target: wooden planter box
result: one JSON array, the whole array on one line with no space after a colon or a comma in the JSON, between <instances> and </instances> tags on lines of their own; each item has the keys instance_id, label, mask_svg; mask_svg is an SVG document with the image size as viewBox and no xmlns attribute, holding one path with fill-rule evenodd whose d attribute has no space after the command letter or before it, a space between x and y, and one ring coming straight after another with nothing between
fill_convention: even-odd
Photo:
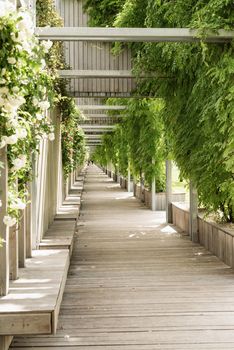
<instances>
[{"instance_id":1,"label":"wooden planter box","mask_svg":"<svg viewBox=\"0 0 234 350\"><path fill-rule=\"evenodd\" d=\"M147 207L152 208L152 197L151 192L145 189L141 190L141 186L139 185L135 185L135 196L143 202L144 202ZM162 210L162 211L166 210L166 193L164 192L159 192L161 193L156 193L156 210ZM173 193L172 196L172 201L175 202L184 202L185 200L185 193Z\"/></svg>"},{"instance_id":2,"label":"wooden planter box","mask_svg":"<svg viewBox=\"0 0 234 350\"><path fill-rule=\"evenodd\" d=\"M223 225L210 222L198 215L198 235L199 243L215 255L226 264L234 269L234 230L228 228ZM173 224L180 228L183 232L189 233L189 208L186 208L184 204L180 203L172 203L172 208Z\"/></svg>"}]
</instances>

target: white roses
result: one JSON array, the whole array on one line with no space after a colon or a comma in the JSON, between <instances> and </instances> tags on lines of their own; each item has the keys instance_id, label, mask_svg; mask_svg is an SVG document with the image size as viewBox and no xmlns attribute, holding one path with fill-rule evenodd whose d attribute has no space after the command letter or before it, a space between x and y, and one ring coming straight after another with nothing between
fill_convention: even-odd
<instances>
[{"instance_id":1,"label":"white roses","mask_svg":"<svg viewBox=\"0 0 234 350\"><path fill-rule=\"evenodd\" d=\"M19 198L17 198L12 204L11 202L11 206L10 204L11 209L18 210L24 210L26 207L26 203L25 203Z\"/></svg>"},{"instance_id":2,"label":"white roses","mask_svg":"<svg viewBox=\"0 0 234 350\"><path fill-rule=\"evenodd\" d=\"M42 101L38 102L38 104L39 108L43 110L44 111L48 110L50 107L50 103L47 101Z\"/></svg>"},{"instance_id":3,"label":"white roses","mask_svg":"<svg viewBox=\"0 0 234 350\"><path fill-rule=\"evenodd\" d=\"M54 141L55 139L55 134L53 133L49 133L48 138L50 141Z\"/></svg>"},{"instance_id":4,"label":"white roses","mask_svg":"<svg viewBox=\"0 0 234 350\"><path fill-rule=\"evenodd\" d=\"M17 221L16 218L12 217L8 215L6 216L4 216L3 221L6 226L11 227L15 225Z\"/></svg>"},{"instance_id":5,"label":"white roses","mask_svg":"<svg viewBox=\"0 0 234 350\"><path fill-rule=\"evenodd\" d=\"M3 136L0 142L0 149L4 147L8 144L12 144L11 145L16 143L18 140L18 136L15 134L14 134L10 136Z\"/></svg>"},{"instance_id":6,"label":"white roses","mask_svg":"<svg viewBox=\"0 0 234 350\"><path fill-rule=\"evenodd\" d=\"M24 128L20 128L16 130L16 134L19 139L23 139L27 137L27 130Z\"/></svg>"},{"instance_id":7,"label":"white roses","mask_svg":"<svg viewBox=\"0 0 234 350\"><path fill-rule=\"evenodd\" d=\"M13 170L16 171L21 169L26 166L27 161L27 157L24 155L19 156L18 158L14 159L12 163L13 163Z\"/></svg>"},{"instance_id":8,"label":"white roses","mask_svg":"<svg viewBox=\"0 0 234 350\"><path fill-rule=\"evenodd\" d=\"M16 64L16 59L13 57L8 57L7 59L8 63L13 65Z\"/></svg>"},{"instance_id":9,"label":"white roses","mask_svg":"<svg viewBox=\"0 0 234 350\"><path fill-rule=\"evenodd\" d=\"M53 44L53 42L49 40L47 41L46 42L45 40L41 42L41 44L44 48L45 52L47 53L52 46Z\"/></svg>"}]
</instances>

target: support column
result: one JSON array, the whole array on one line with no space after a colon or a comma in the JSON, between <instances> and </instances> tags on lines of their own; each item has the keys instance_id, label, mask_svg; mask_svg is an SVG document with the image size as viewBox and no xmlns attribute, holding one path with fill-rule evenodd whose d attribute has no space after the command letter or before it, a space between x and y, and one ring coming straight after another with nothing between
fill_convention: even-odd
<instances>
[{"instance_id":1,"label":"support column","mask_svg":"<svg viewBox=\"0 0 234 350\"><path fill-rule=\"evenodd\" d=\"M19 268L18 241L18 224L17 224L12 227L10 227L9 232L9 251L10 259L9 266L10 272L9 270L11 280L16 280L18 277Z\"/></svg>"},{"instance_id":2,"label":"support column","mask_svg":"<svg viewBox=\"0 0 234 350\"><path fill-rule=\"evenodd\" d=\"M0 198L1 202L0 217L0 236L2 240L2 247L0 247L0 296L4 296L8 294L9 286L9 228L3 223L3 219L5 215L7 215L8 191L8 176L7 153L7 149L6 147L0 150L0 162L4 166L0 170Z\"/></svg>"},{"instance_id":3,"label":"support column","mask_svg":"<svg viewBox=\"0 0 234 350\"><path fill-rule=\"evenodd\" d=\"M25 214L26 216L26 258L31 258L32 256L32 228L33 230L32 223L32 207L31 203L29 203L26 208Z\"/></svg>"},{"instance_id":4,"label":"support column","mask_svg":"<svg viewBox=\"0 0 234 350\"><path fill-rule=\"evenodd\" d=\"M24 268L25 267L26 253L26 214L25 216L26 210L23 210L22 213L22 217L19 223L18 236L19 237L18 246L19 252L18 250L19 258L19 266L20 268Z\"/></svg>"},{"instance_id":5,"label":"support column","mask_svg":"<svg viewBox=\"0 0 234 350\"><path fill-rule=\"evenodd\" d=\"M131 192L131 178L130 165L130 161L128 164L128 192Z\"/></svg>"},{"instance_id":6,"label":"support column","mask_svg":"<svg viewBox=\"0 0 234 350\"><path fill-rule=\"evenodd\" d=\"M198 211L198 199L197 190L192 181L190 181L190 212L189 231L190 237L193 242L196 243L198 242L198 225L197 221Z\"/></svg>"},{"instance_id":7,"label":"support column","mask_svg":"<svg viewBox=\"0 0 234 350\"><path fill-rule=\"evenodd\" d=\"M152 199L152 211L156 211L156 179L154 174L152 181L151 191ZM155 159L153 159L152 161L153 167L155 164Z\"/></svg>"},{"instance_id":8,"label":"support column","mask_svg":"<svg viewBox=\"0 0 234 350\"><path fill-rule=\"evenodd\" d=\"M37 156L33 154L32 159L32 174L31 193L31 216L32 236L32 249L36 249L37 244L38 230L38 202L37 198L38 194L38 184L37 167L38 163L37 160Z\"/></svg>"},{"instance_id":9,"label":"support column","mask_svg":"<svg viewBox=\"0 0 234 350\"><path fill-rule=\"evenodd\" d=\"M172 219L172 161L170 160L166 160L166 222L170 224L173 220Z\"/></svg>"}]
</instances>

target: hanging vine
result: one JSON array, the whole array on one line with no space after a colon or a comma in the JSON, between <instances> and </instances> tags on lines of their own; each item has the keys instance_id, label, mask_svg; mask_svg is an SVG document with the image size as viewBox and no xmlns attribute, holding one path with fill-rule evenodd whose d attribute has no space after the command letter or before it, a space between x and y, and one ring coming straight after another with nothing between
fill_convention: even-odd
<instances>
[{"instance_id":1,"label":"hanging vine","mask_svg":"<svg viewBox=\"0 0 234 350\"><path fill-rule=\"evenodd\" d=\"M80 112L75 104L74 99L68 96L66 79L57 78L54 82L54 87L57 93L58 101L58 105L62 119L61 127L62 139L62 160L64 176L67 177L69 173L79 165L83 164L85 157L86 151L84 134L78 126L79 121L82 119ZM63 21L57 12L53 0L37 0L37 24L41 27L46 26L59 27L63 26ZM47 57L47 63L51 70L55 71L58 69L67 69L64 54L64 48L62 42L56 41L53 44Z\"/></svg>"},{"instance_id":2,"label":"hanging vine","mask_svg":"<svg viewBox=\"0 0 234 350\"><path fill-rule=\"evenodd\" d=\"M138 94L161 97L165 102L162 118L166 135L166 144L180 169L182 176L186 179L192 179L198 190L200 202L207 210L217 212L224 221L234 221L234 154L233 150L234 130L234 96L233 92L234 74L233 43L221 44L206 44L202 39L200 43L136 43L130 45L134 62L134 71L137 77L143 72L152 74L152 78L145 80L141 79L138 83ZM207 30L215 30L220 29L233 30L234 16L233 0L209 0L205 2L197 0L179 1L170 0L164 1L146 0L142 1L126 0L122 8L111 17L109 25L123 27L133 27L198 28L201 39L206 36ZM115 51L119 51L119 43ZM153 76L158 76L163 78L154 78Z\"/></svg>"},{"instance_id":3,"label":"hanging vine","mask_svg":"<svg viewBox=\"0 0 234 350\"><path fill-rule=\"evenodd\" d=\"M49 73L46 67L45 57L51 45L50 41L39 43L38 39L34 36L33 24L29 15L26 11L15 12L11 4L7 2L1 3L0 15L0 69L1 73L0 84L0 148L7 146L7 152L9 167L9 199L8 212L4 219L4 223L8 226L12 226L17 222L21 210L25 208L27 199L27 193L25 185L31 177L32 161L31 155L37 152L39 143L41 138L45 138L54 139L54 130L46 111L51 107L54 101L53 77ZM16 188L16 179L18 179L18 188Z\"/></svg>"}]
</instances>

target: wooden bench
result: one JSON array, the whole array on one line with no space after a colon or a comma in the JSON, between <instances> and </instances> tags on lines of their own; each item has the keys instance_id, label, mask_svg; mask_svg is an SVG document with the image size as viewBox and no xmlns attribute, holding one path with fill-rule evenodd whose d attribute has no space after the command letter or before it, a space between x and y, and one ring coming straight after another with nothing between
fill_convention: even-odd
<instances>
[{"instance_id":1,"label":"wooden bench","mask_svg":"<svg viewBox=\"0 0 234 350\"><path fill-rule=\"evenodd\" d=\"M68 270L69 266L69 250L37 250L33 252L33 257L26 261L27 267L19 270L19 279L10 283L10 290L7 296L0 298L0 335L16 335L39 334L53 334L56 332L58 316Z\"/></svg>"},{"instance_id":2,"label":"wooden bench","mask_svg":"<svg viewBox=\"0 0 234 350\"><path fill-rule=\"evenodd\" d=\"M68 249L70 253L70 257L71 256L73 247L74 235L76 228L76 222L73 220L60 221L58 220L53 222L53 223L47 231L40 243L39 245L39 249Z\"/></svg>"}]
</instances>

